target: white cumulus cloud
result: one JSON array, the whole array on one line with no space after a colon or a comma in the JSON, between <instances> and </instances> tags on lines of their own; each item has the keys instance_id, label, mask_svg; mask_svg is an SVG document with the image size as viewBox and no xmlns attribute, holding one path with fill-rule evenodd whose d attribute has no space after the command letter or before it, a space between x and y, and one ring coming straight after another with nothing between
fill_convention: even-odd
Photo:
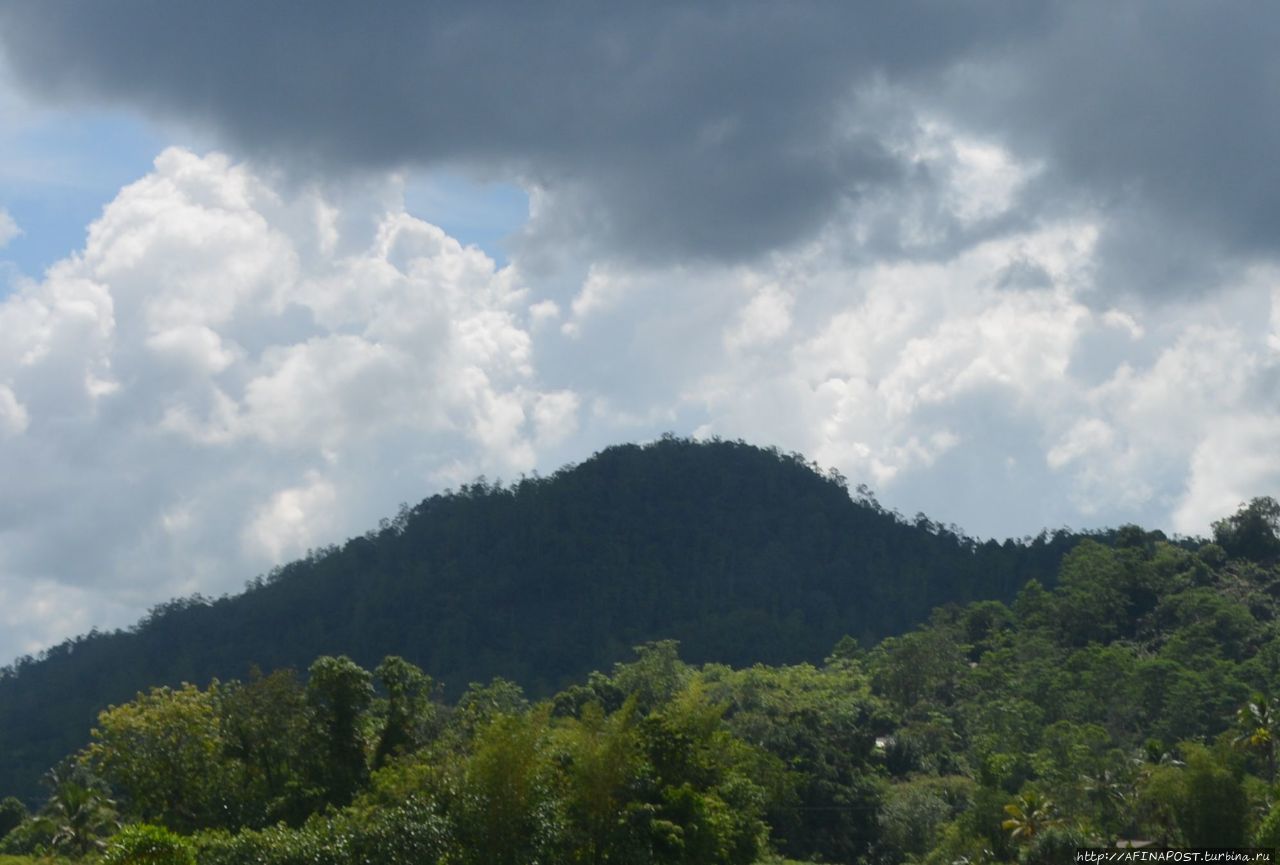
<instances>
[{"instance_id":1,"label":"white cumulus cloud","mask_svg":"<svg viewBox=\"0 0 1280 865\"><path fill-rule=\"evenodd\" d=\"M519 273L406 213L391 196L327 196L314 189L276 188L271 178L218 154L202 156L175 147L159 155L152 172L122 190L90 228L84 248L0 301L0 464L9 503L0 508L0 592L13 601L0 653L11 656L94 624L117 624L174 593L227 591L275 563L367 529L402 501L422 498L450 466L464 479L482 472L509 476L535 468L540 442L558 442L575 430L578 399L569 389L542 387L525 321L528 303Z\"/></svg>"},{"instance_id":2,"label":"white cumulus cloud","mask_svg":"<svg viewBox=\"0 0 1280 865\"><path fill-rule=\"evenodd\" d=\"M0 654L15 654L97 625L120 625L160 599L197 590L216 595L280 561L372 527L380 518L449 484L555 469L612 443L650 439L666 431L743 439L801 453L874 488L884 503L986 536L1018 536L1065 524L1080 528L1132 522L1197 533L1249 496L1280 492L1274 443L1280 431L1280 283L1268 267L1221 262L1198 293L1163 299L1106 283L1108 214L1081 207L1005 222L1041 169L1005 149L938 123L904 134L903 152L929 180L901 200L872 196L835 214L808 242L735 264L713 258L646 262L525 236L506 267L405 210L392 179L327 191L285 181L223 156L170 149L106 207L80 250L0 301L0 470L7 482L0 518Z\"/></svg>"}]
</instances>

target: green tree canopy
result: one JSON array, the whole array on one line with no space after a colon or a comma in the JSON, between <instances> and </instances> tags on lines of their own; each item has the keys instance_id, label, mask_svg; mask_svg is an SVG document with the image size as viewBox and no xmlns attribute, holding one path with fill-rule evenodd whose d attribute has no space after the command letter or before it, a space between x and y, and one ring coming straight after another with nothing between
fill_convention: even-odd
<instances>
[{"instance_id":1,"label":"green tree canopy","mask_svg":"<svg viewBox=\"0 0 1280 865\"><path fill-rule=\"evenodd\" d=\"M1240 506L1236 513L1213 523L1214 539L1230 556L1250 559L1256 561L1268 560L1280 555L1280 503L1270 496L1255 498Z\"/></svg>"},{"instance_id":2,"label":"green tree canopy","mask_svg":"<svg viewBox=\"0 0 1280 865\"><path fill-rule=\"evenodd\" d=\"M205 692L188 683L177 689L162 687L140 695L133 701L101 712L86 755L87 764L118 792L125 815L182 831L225 824L227 811L224 807L229 791L239 786L230 763L224 759L225 746L216 709L218 688L216 683Z\"/></svg>"},{"instance_id":3,"label":"green tree canopy","mask_svg":"<svg viewBox=\"0 0 1280 865\"><path fill-rule=\"evenodd\" d=\"M375 694L370 673L345 656L325 656L316 660L311 666L306 687L306 700L311 712L317 752L316 777L324 789L327 802L338 805L348 804L368 778L367 744L363 718Z\"/></svg>"}]
</instances>

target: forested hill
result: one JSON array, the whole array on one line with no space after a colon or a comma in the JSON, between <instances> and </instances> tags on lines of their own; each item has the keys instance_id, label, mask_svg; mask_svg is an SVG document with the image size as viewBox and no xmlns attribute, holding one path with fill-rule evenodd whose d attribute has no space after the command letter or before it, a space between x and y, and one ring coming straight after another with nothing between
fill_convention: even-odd
<instances>
[{"instance_id":1,"label":"forested hill","mask_svg":"<svg viewBox=\"0 0 1280 865\"><path fill-rule=\"evenodd\" d=\"M0 676L0 792L35 798L37 778L61 757L80 746L98 711L152 685L245 676L250 668L306 667L318 655L343 653L368 667L392 653L418 664L455 694L469 683L503 675L541 696L593 669L606 669L640 642L674 637L687 661L741 664L820 660L844 634L867 643L921 623L935 605L979 599L1009 599L1032 576L1049 585L1075 536L1062 532L1027 542L979 543L923 519L907 521L797 457L734 442L701 443L667 437L651 445L610 447L580 465L508 486L477 483L426 500L376 530L287 565L236 597L179 600L159 607L129 631L89 634L19 663Z\"/></svg>"}]
</instances>

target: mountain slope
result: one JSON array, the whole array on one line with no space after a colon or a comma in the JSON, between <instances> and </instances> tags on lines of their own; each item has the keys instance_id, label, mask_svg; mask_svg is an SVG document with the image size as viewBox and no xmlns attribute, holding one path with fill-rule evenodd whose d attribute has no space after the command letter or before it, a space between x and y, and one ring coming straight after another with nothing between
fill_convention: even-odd
<instances>
[{"instance_id":1,"label":"mountain slope","mask_svg":"<svg viewBox=\"0 0 1280 865\"><path fill-rule=\"evenodd\" d=\"M97 711L150 685L244 676L249 667L304 666L318 655L344 653L369 667L386 654L400 654L420 665L455 693L469 682L501 674L542 695L590 670L606 668L641 641L675 637L689 662L722 661L738 665L820 659L846 633L866 642L905 630L923 620L934 605L983 598L1009 598L1030 577L1049 582L1075 537L1062 532L1027 543L977 543L921 519L909 524L866 497L851 498L840 478L820 474L800 458L733 442L697 443L669 437L651 445L611 447L580 465L503 488L480 483L426 500L376 531L292 563L243 594L214 601L198 598L164 604L128 632L96 633L69 641L0 675L0 792L32 797L37 777L62 755L82 745Z\"/></svg>"}]
</instances>

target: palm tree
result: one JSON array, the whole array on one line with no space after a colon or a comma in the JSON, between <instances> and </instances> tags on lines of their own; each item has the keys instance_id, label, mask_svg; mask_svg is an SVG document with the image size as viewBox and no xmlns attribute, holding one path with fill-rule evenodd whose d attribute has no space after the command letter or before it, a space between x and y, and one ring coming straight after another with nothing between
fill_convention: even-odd
<instances>
[{"instance_id":1,"label":"palm tree","mask_svg":"<svg viewBox=\"0 0 1280 865\"><path fill-rule=\"evenodd\" d=\"M1137 790L1135 772L1109 766L1084 777L1084 790L1095 801L1102 816L1103 829L1109 836L1114 836L1126 820L1131 823L1137 800Z\"/></svg>"},{"instance_id":2,"label":"palm tree","mask_svg":"<svg viewBox=\"0 0 1280 865\"><path fill-rule=\"evenodd\" d=\"M1010 840L1022 843L1028 842L1046 829L1063 825L1063 821L1057 816L1054 804L1035 790L1029 790L1010 803L1006 804L1003 810L1009 816L1001 823L1002 829L1010 832Z\"/></svg>"},{"instance_id":3,"label":"palm tree","mask_svg":"<svg viewBox=\"0 0 1280 865\"><path fill-rule=\"evenodd\" d=\"M1269 781L1274 783L1276 778L1277 760L1277 738L1280 733L1280 714L1265 695L1256 692L1249 701L1237 711L1236 717L1240 732L1233 741L1237 747L1248 748L1262 752L1266 760Z\"/></svg>"},{"instance_id":4,"label":"palm tree","mask_svg":"<svg viewBox=\"0 0 1280 865\"><path fill-rule=\"evenodd\" d=\"M105 847L104 837L117 827L115 804L106 794L103 789L81 773L53 770L47 776L53 787L53 792L43 810L42 819L48 822L53 832L51 843L54 848L82 856Z\"/></svg>"}]
</instances>

